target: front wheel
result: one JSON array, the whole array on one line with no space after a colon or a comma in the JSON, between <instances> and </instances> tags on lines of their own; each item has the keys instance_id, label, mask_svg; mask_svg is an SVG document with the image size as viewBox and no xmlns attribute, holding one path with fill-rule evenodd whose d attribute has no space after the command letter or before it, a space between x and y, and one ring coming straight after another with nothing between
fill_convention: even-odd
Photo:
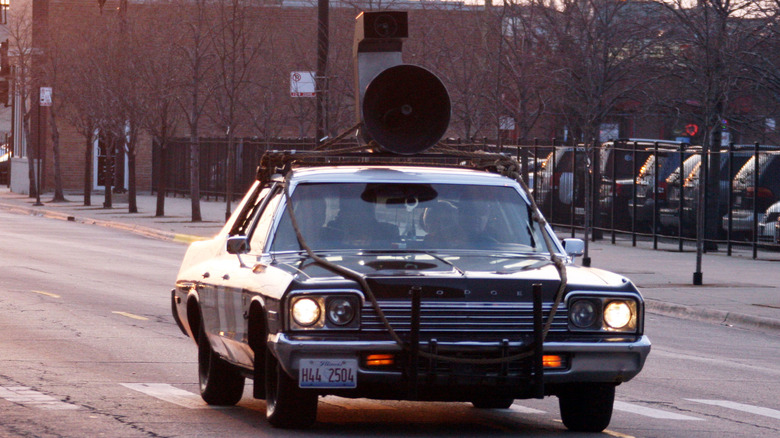
<instances>
[{"instance_id":1,"label":"front wheel","mask_svg":"<svg viewBox=\"0 0 780 438\"><path fill-rule=\"evenodd\" d=\"M199 382L201 396L208 405L233 406L242 398L244 388L245 378L217 355L212 349L202 326L198 338L198 358Z\"/></svg>"},{"instance_id":2,"label":"front wheel","mask_svg":"<svg viewBox=\"0 0 780 438\"><path fill-rule=\"evenodd\" d=\"M296 381L287 375L271 352L266 352L266 368L265 372L266 386L265 392L266 400L266 413L267 419L272 426L280 428L305 428L311 426L316 420L318 396L314 391L299 388Z\"/></svg>"},{"instance_id":3,"label":"front wheel","mask_svg":"<svg viewBox=\"0 0 780 438\"><path fill-rule=\"evenodd\" d=\"M558 394L561 417L564 424L569 430L585 432L601 432L609 425L613 408L615 392L615 385L609 384L579 384L568 387Z\"/></svg>"}]
</instances>

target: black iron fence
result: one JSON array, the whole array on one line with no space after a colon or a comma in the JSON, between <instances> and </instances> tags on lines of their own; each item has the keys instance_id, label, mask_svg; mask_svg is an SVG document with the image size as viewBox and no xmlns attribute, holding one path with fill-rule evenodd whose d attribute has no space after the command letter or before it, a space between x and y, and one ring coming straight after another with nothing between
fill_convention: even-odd
<instances>
[{"instance_id":1,"label":"black iron fence","mask_svg":"<svg viewBox=\"0 0 780 438\"><path fill-rule=\"evenodd\" d=\"M699 223L708 224L702 227L708 248L724 245L730 254L734 246L751 249L755 259L759 248L780 250L780 148L762 145L735 145L702 155L702 147L667 141L614 141L590 149L582 145L561 145L554 140L549 144L499 145L484 138L479 141L447 140L448 145L469 150L486 150L511 154L522 163L528 185L545 217L562 233L583 231L587 214L594 238L630 238L634 244L640 239L652 241L655 248L662 242L675 245L682 251L686 242L695 242ZM233 198L240 198L255 179L257 165L262 154L269 150L306 150L315 147L312 139L283 139L263 140L241 138L234 142ZM163 152L157 144L154 149L153 185L161 177L166 179L167 192L176 195L188 195L190 190L190 147L188 139L174 139ZM227 183L227 148L225 139L200 139L200 192L205 199L225 199ZM712 184L702 186L701 180L719 180L715 192ZM717 168L717 176L708 173ZM702 164L718 162L719 166Z\"/></svg>"}]
</instances>

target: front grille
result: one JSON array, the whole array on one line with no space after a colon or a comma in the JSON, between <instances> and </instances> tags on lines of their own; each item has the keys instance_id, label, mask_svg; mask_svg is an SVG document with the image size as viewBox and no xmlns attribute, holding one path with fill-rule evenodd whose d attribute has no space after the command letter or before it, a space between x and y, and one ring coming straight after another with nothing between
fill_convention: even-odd
<instances>
[{"instance_id":1,"label":"front grille","mask_svg":"<svg viewBox=\"0 0 780 438\"><path fill-rule=\"evenodd\" d=\"M529 334L533 332L533 305L529 303L483 302L440 302L422 301L420 312L420 333L426 335L461 333L466 336L474 334L490 334L494 335ZM411 331L411 301L380 301L379 304L393 329L401 333ZM361 332L382 332L386 330L369 301L362 308ZM550 332L566 332L568 327L566 307L562 303L557 310ZM543 304L543 324L548 318L553 304Z\"/></svg>"}]
</instances>

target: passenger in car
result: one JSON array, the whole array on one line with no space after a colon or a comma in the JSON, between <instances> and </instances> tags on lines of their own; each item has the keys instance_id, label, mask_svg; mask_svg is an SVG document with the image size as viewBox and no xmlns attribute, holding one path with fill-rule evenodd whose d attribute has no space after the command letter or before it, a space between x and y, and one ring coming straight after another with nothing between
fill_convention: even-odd
<instances>
[{"instance_id":1,"label":"passenger in car","mask_svg":"<svg viewBox=\"0 0 780 438\"><path fill-rule=\"evenodd\" d=\"M333 242L339 248L362 248L371 249L390 248L391 243L399 239L399 232L398 227L392 224L378 221L375 214L375 204L363 200L358 197L342 197L339 202L339 210L335 219L327 224L323 232L325 237L329 242Z\"/></svg>"},{"instance_id":2,"label":"passenger in car","mask_svg":"<svg viewBox=\"0 0 780 438\"><path fill-rule=\"evenodd\" d=\"M433 205L426 208L423 214L423 228L427 233L424 239L425 246L429 248L458 248L465 240L463 231L458 223L458 210L452 203L445 201L438 201Z\"/></svg>"}]
</instances>

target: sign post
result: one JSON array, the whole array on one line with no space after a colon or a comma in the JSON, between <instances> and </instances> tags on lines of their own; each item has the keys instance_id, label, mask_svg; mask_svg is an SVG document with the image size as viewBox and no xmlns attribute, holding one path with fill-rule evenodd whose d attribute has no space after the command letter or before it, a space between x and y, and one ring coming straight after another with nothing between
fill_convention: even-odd
<instances>
[{"instance_id":1,"label":"sign post","mask_svg":"<svg viewBox=\"0 0 780 438\"><path fill-rule=\"evenodd\" d=\"M41 196L41 172L42 152L43 148L42 146L43 140L41 137L41 126L43 122L43 119L41 115L44 107L52 106L52 87L40 87L39 96L38 122L37 125L37 161L36 184L36 202L32 205L37 206L43 206L40 198Z\"/></svg>"},{"instance_id":2,"label":"sign post","mask_svg":"<svg viewBox=\"0 0 780 438\"><path fill-rule=\"evenodd\" d=\"M315 86L315 72L307 71L293 71L290 75L290 97L316 97Z\"/></svg>"}]
</instances>

